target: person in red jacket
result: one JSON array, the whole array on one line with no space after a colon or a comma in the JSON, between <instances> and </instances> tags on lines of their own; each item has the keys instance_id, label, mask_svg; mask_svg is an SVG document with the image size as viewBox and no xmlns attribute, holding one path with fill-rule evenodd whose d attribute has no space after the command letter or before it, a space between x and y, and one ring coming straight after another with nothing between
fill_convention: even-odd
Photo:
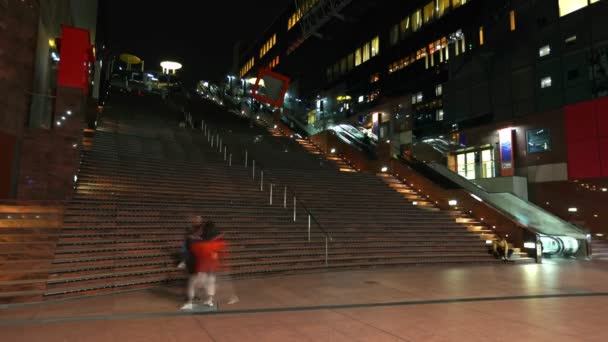
<instances>
[{"instance_id":1,"label":"person in red jacket","mask_svg":"<svg viewBox=\"0 0 608 342\"><path fill-rule=\"evenodd\" d=\"M195 258L194 263L194 273L189 279L187 292L188 298L188 302L182 306L182 310L189 310L193 309L193 300L198 289L205 288L207 296L207 300L203 304L211 307L215 305L214 300L216 285L216 273L220 271L221 263L220 255L225 251L226 245L221 234L218 231L212 221L208 221L204 226L202 240L193 242L189 247Z\"/></svg>"}]
</instances>

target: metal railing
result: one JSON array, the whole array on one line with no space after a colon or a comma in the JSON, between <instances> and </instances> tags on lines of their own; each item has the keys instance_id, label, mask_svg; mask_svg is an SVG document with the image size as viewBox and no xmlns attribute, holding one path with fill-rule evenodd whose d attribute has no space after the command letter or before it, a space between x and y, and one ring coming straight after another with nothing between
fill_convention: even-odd
<instances>
[{"instance_id":1,"label":"metal railing","mask_svg":"<svg viewBox=\"0 0 608 342\"><path fill-rule=\"evenodd\" d=\"M264 192L266 183L269 191L269 206L275 205L275 187L279 186L283 188L283 201L282 205L284 209L288 209L288 198L290 203L293 203L292 207L293 211L293 223L297 222L298 218L298 207L304 212L307 218L307 238L308 242L312 242L312 225L315 224L324 237L324 253L325 265L329 265L329 242L333 241L331 234L327 232L309 208L305 204L294 190L279 179L271 174L260 161L253 158L246 148L242 154L244 156L243 165L247 170L251 167L251 176L253 181L256 182L256 176L259 177L260 191ZM212 148L217 149L218 153L223 154L224 161L227 162L229 167L233 167L233 154L228 151L228 147L217 129L212 128L202 119L200 128Z\"/></svg>"}]
</instances>

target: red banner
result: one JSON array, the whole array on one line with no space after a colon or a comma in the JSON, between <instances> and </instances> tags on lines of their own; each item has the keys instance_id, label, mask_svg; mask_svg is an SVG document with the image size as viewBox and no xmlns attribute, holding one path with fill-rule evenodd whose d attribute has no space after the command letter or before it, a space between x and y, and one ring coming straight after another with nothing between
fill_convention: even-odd
<instances>
[{"instance_id":1,"label":"red banner","mask_svg":"<svg viewBox=\"0 0 608 342\"><path fill-rule=\"evenodd\" d=\"M60 57L58 72L58 86L81 88L84 94L88 96L88 89L89 67L91 59L91 45L88 30L67 26L62 26L62 31Z\"/></svg>"}]
</instances>

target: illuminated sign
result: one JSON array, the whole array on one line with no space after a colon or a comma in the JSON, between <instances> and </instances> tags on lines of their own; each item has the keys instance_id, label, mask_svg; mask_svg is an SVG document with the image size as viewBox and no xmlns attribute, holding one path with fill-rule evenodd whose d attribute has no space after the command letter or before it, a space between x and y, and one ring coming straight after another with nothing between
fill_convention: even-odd
<instances>
[{"instance_id":1,"label":"illuminated sign","mask_svg":"<svg viewBox=\"0 0 608 342\"><path fill-rule=\"evenodd\" d=\"M501 171L500 169L501 176L513 176L514 174L513 146L513 128L507 128L499 131L500 158L501 164Z\"/></svg>"}]
</instances>

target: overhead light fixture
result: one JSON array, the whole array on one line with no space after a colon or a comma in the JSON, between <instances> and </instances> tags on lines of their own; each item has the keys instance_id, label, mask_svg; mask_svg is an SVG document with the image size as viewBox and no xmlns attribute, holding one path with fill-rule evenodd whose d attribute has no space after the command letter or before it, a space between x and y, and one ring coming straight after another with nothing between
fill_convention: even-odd
<instances>
[{"instance_id":1,"label":"overhead light fixture","mask_svg":"<svg viewBox=\"0 0 608 342\"><path fill-rule=\"evenodd\" d=\"M574 213L578 212L578 209L576 207L572 207L568 209L568 212Z\"/></svg>"},{"instance_id":2,"label":"overhead light fixture","mask_svg":"<svg viewBox=\"0 0 608 342\"><path fill-rule=\"evenodd\" d=\"M68 115L72 115L72 111L71 110L67 110L66 113Z\"/></svg>"},{"instance_id":3,"label":"overhead light fixture","mask_svg":"<svg viewBox=\"0 0 608 342\"><path fill-rule=\"evenodd\" d=\"M66 120L66 118L67 117L63 116L62 115L61 120Z\"/></svg>"},{"instance_id":4,"label":"overhead light fixture","mask_svg":"<svg viewBox=\"0 0 608 342\"><path fill-rule=\"evenodd\" d=\"M61 126L61 121L57 121L56 124L57 126Z\"/></svg>"},{"instance_id":5,"label":"overhead light fixture","mask_svg":"<svg viewBox=\"0 0 608 342\"><path fill-rule=\"evenodd\" d=\"M604 192L608 192L608 188L602 188L601 191Z\"/></svg>"},{"instance_id":6,"label":"overhead light fixture","mask_svg":"<svg viewBox=\"0 0 608 342\"><path fill-rule=\"evenodd\" d=\"M458 204L457 200L449 200L448 203L450 206L456 206Z\"/></svg>"}]
</instances>

